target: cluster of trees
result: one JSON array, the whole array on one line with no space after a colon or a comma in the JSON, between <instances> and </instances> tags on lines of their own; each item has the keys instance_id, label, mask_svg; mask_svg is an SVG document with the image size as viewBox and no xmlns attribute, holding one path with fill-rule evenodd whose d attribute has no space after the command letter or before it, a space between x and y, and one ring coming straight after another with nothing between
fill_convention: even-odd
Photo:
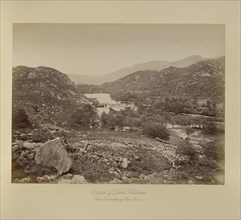
<instances>
[{"instance_id":1,"label":"cluster of trees","mask_svg":"<svg viewBox=\"0 0 241 220\"><path fill-rule=\"evenodd\" d=\"M185 113L188 114L197 114L209 116L219 117L223 115L217 107L217 103L208 100L200 105L199 101L197 97L191 99L179 97L168 97L162 98L163 94L157 95L159 94L153 94L146 92L136 93L138 92L127 92L125 93L117 93L119 94L113 93L112 95L115 100L124 101L129 101L134 102L137 107L143 112L148 113L159 114L162 112L171 112L177 114Z\"/></svg>"},{"instance_id":2,"label":"cluster of trees","mask_svg":"<svg viewBox=\"0 0 241 220\"><path fill-rule=\"evenodd\" d=\"M71 116L71 117L75 124L77 124L84 127L92 127L96 126L98 118L97 113L95 109L92 105L88 104L84 104L74 112Z\"/></svg>"},{"instance_id":3,"label":"cluster of trees","mask_svg":"<svg viewBox=\"0 0 241 220\"><path fill-rule=\"evenodd\" d=\"M163 111L167 112L171 112L177 114L185 113L188 114L196 114L210 116L217 116L219 112L218 111L216 103L213 103L209 100L206 101L206 103L199 104L197 98L190 99L184 98L173 98L175 97L169 98L167 97L163 99L165 100L160 100L159 98L152 100L151 104L150 105L150 110L153 112L163 112Z\"/></svg>"},{"instance_id":4,"label":"cluster of trees","mask_svg":"<svg viewBox=\"0 0 241 220\"><path fill-rule=\"evenodd\" d=\"M212 118L202 117L203 116L194 117L189 115L181 114L177 114L164 111L159 113L134 111L127 109L119 111L115 111L111 109L108 114L104 112L99 118L98 116L95 107L89 104L85 104L74 112L71 117L75 123L82 126L91 128L96 127L101 127L107 129L113 130L117 129L119 130L123 130L123 127L137 128L142 129L144 134L148 136L153 138L158 137L164 139L168 139L170 134L167 129L168 122L173 127L177 125L187 128L186 129L189 133L191 125L202 130L204 134L209 134L214 135L220 132L224 132L224 128L218 128L216 124ZM21 117L24 118L24 116Z\"/></svg>"},{"instance_id":5,"label":"cluster of trees","mask_svg":"<svg viewBox=\"0 0 241 220\"><path fill-rule=\"evenodd\" d=\"M111 109L110 110L110 111L107 115L105 112L101 115L100 120L101 127L114 130L116 128L118 128L120 130L122 130L124 126L131 127L140 127L142 122L141 116L140 116L138 112L135 112L128 108L127 109L119 111L118 112Z\"/></svg>"},{"instance_id":6,"label":"cluster of trees","mask_svg":"<svg viewBox=\"0 0 241 220\"><path fill-rule=\"evenodd\" d=\"M111 110L109 114L107 114L104 112L101 116L100 120L101 124L101 127L106 128L111 130L115 130L113 129L117 128L121 130L123 129L124 123L124 117L120 112L116 112Z\"/></svg>"}]
</instances>

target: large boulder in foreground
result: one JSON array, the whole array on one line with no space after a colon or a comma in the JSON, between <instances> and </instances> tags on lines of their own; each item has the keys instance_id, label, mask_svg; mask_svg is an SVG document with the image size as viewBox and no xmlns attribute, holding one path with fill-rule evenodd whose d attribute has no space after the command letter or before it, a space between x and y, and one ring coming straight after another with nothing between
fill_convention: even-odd
<instances>
[{"instance_id":1,"label":"large boulder in foreground","mask_svg":"<svg viewBox=\"0 0 241 220\"><path fill-rule=\"evenodd\" d=\"M57 169L59 175L60 175L66 172L71 168L72 162L65 148L64 147L60 138L57 138L46 142L42 145L40 147L36 148L36 152L35 159L36 164L49 167L53 167Z\"/></svg>"}]
</instances>

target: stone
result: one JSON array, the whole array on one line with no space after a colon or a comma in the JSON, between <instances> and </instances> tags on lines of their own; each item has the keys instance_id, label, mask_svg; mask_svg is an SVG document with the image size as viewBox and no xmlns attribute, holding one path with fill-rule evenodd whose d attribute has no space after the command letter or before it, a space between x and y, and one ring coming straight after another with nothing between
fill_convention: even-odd
<instances>
[{"instance_id":1,"label":"stone","mask_svg":"<svg viewBox=\"0 0 241 220\"><path fill-rule=\"evenodd\" d=\"M24 148L28 150L32 150L41 145L42 144L36 143L24 142L23 145Z\"/></svg>"},{"instance_id":2,"label":"stone","mask_svg":"<svg viewBox=\"0 0 241 220\"><path fill-rule=\"evenodd\" d=\"M21 150L21 149L18 145L14 145L12 148L12 160L17 160L20 154Z\"/></svg>"},{"instance_id":3,"label":"stone","mask_svg":"<svg viewBox=\"0 0 241 220\"><path fill-rule=\"evenodd\" d=\"M36 164L49 167L53 167L57 169L59 175L61 175L66 172L71 168L72 162L65 148L64 147L60 138L57 138L46 142L39 147L34 150L36 151L35 160Z\"/></svg>"},{"instance_id":4,"label":"stone","mask_svg":"<svg viewBox=\"0 0 241 220\"><path fill-rule=\"evenodd\" d=\"M84 176L78 175L74 175L72 179L62 179L57 183L62 184L83 184L88 183L86 179L85 180Z\"/></svg>"},{"instance_id":5,"label":"stone","mask_svg":"<svg viewBox=\"0 0 241 220\"><path fill-rule=\"evenodd\" d=\"M137 155L134 155L134 159L138 161L142 160L141 159L141 157Z\"/></svg>"},{"instance_id":6,"label":"stone","mask_svg":"<svg viewBox=\"0 0 241 220\"><path fill-rule=\"evenodd\" d=\"M19 146L20 145L13 145L12 147L12 151L13 153L21 149Z\"/></svg>"},{"instance_id":7,"label":"stone","mask_svg":"<svg viewBox=\"0 0 241 220\"><path fill-rule=\"evenodd\" d=\"M23 141L21 140L16 140L15 144L16 142L16 146L17 144L21 149L23 146Z\"/></svg>"},{"instance_id":8,"label":"stone","mask_svg":"<svg viewBox=\"0 0 241 220\"><path fill-rule=\"evenodd\" d=\"M128 167L128 164L129 162L127 158L123 158L122 160L121 167L126 168Z\"/></svg>"},{"instance_id":9,"label":"stone","mask_svg":"<svg viewBox=\"0 0 241 220\"><path fill-rule=\"evenodd\" d=\"M27 78L30 79L34 79L36 77L35 73L29 72L31 73L29 73Z\"/></svg>"},{"instance_id":10,"label":"stone","mask_svg":"<svg viewBox=\"0 0 241 220\"><path fill-rule=\"evenodd\" d=\"M32 160L33 160L35 156L35 152L29 152L27 155L27 159Z\"/></svg>"},{"instance_id":11,"label":"stone","mask_svg":"<svg viewBox=\"0 0 241 220\"><path fill-rule=\"evenodd\" d=\"M109 170L109 173L113 175L114 177L118 179L122 179L122 175L118 172L115 170Z\"/></svg>"}]
</instances>

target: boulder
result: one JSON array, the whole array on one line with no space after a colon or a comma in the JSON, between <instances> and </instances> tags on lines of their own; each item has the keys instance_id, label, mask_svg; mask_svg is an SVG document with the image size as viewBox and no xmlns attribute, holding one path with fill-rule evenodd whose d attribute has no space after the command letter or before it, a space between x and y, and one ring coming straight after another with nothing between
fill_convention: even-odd
<instances>
[{"instance_id":1,"label":"boulder","mask_svg":"<svg viewBox=\"0 0 241 220\"><path fill-rule=\"evenodd\" d=\"M128 164L129 162L127 158L123 158L122 160L121 167L126 168L128 167Z\"/></svg>"},{"instance_id":2,"label":"boulder","mask_svg":"<svg viewBox=\"0 0 241 220\"><path fill-rule=\"evenodd\" d=\"M40 146L41 147L35 149L36 152L35 159L36 164L49 167L53 167L57 169L59 175L61 175L66 172L71 168L72 162L65 148L64 147L60 138L57 138L46 142Z\"/></svg>"}]
</instances>

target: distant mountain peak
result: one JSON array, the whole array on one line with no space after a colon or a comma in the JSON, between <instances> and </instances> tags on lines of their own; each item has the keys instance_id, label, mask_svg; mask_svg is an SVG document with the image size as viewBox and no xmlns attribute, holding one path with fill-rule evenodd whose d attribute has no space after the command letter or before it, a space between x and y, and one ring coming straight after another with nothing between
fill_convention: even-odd
<instances>
[{"instance_id":1,"label":"distant mountain peak","mask_svg":"<svg viewBox=\"0 0 241 220\"><path fill-rule=\"evenodd\" d=\"M105 75L99 76L78 75L69 75L70 79L76 83L77 84L88 84L99 85L106 82L110 82L114 81L131 74L138 71L151 70L156 71L160 71L171 66L179 68L180 67L186 67L191 65L202 60L205 60L199 55L193 55L183 59L169 62L170 61L157 60L136 64L132 66L118 70L114 72Z\"/></svg>"},{"instance_id":2,"label":"distant mountain peak","mask_svg":"<svg viewBox=\"0 0 241 220\"><path fill-rule=\"evenodd\" d=\"M181 66L188 60L182 61L178 61L177 66L169 66L161 71L149 70L141 71L137 71L113 82L109 82L104 84L99 87L102 91L113 94L128 93L126 92L134 93L147 92L153 95L157 95L161 97L168 96L187 97L189 98L198 97L201 99L205 99L210 98L219 102L223 102L224 89L225 61L224 56L216 59L203 59L190 65L186 67ZM201 58L197 56L198 60Z\"/></svg>"}]
</instances>

